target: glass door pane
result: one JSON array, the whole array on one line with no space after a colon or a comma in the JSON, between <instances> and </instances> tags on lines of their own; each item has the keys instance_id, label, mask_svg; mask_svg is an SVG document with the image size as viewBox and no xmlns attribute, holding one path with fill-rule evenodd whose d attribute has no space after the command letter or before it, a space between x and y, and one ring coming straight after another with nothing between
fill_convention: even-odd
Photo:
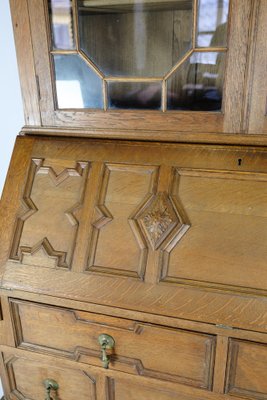
<instances>
[{"instance_id":1,"label":"glass door pane","mask_svg":"<svg viewBox=\"0 0 267 400\"><path fill-rule=\"evenodd\" d=\"M51 26L51 52L54 63L54 74L56 82L57 108L128 109L148 109L166 112L173 110L208 111L220 111L222 107L222 90L227 49L227 28L229 0L71 0L49 0L49 6ZM74 88L73 81L78 81L80 89L80 99L76 95L70 96L79 87Z\"/></svg>"}]
</instances>

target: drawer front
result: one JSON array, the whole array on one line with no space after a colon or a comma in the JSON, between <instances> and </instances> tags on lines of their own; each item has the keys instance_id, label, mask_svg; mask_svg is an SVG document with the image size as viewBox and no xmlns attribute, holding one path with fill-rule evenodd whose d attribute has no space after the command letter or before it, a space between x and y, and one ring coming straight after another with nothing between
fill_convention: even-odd
<instances>
[{"instance_id":1,"label":"drawer front","mask_svg":"<svg viewBox=\"0 0 267 400\"><path fill-rule=\"evenodd\" d=\"M171 389L160 385L154 382L150 384L146 383L139 384L128 379L122 378L115 379L108 378L106 384L107 386L108 400L164 400L203 400L203 394L183 393L179 391L175 391ZM205 399L216 400L220 399L215 395L209 398L205 396Z\"/></svg>"},{"instance_id":2,"label":"drawer front","mask_svg":"<svg viewBox=\"0 0 267 400\"><path fill-rule=\"evenodd\" d=\"M57 390L51 389L50 394L51 400L170 400L213 400L230 400L229 396L221 395L217 393L209 392L171 382L165 382L154 379L126 374L118 371L106 370L101 370L95 367L84 365L80 369L80 365L71 361L61 360L52 357L14 349L9 349L5 348L3 353L1 353L1 360L3 360L3 368L1 377L4 385L5 396L5 400L41 400L47 398L45 383L48 379L53 384L58 386Z\"/></svg>"},{"instance_id":3,"label":"drawer front","mask_svg":"<svg viewBox=\"0 0 267 400\"><path fill-rule=\"evenodd\" d=\"M34 303L12 300L11 302L17 346L41 352L45 352L69 358L80 362L102 367L100 346L98 342L99 335L104 333L112 336L115 341L114 350L110 351L110 369L182 383L211 390L214 365L214 357L216 340L214 336L210 335L180 330L123 319L99 315L91 313L46 306Z\"/></svg>"},{"instance_id":4,"label":"drawer front","mask_svg":"<svg viewBox=\"0 0 267 400\"><path fill-rule=\"evenodd\" d=\"M233 339L230 340L227 377L226 392L237 396L253 398L261 400L267 400L267 345L258 343L249 342Z\"/></svg>"},{"instance_id":5,"label":"drawer front","mask_svg":"<svg viewBox=\"0 0 267 400\"><path fill-rule=\"evenodd\" d=\"M53 365L26 358L8 354L3 354L6 379L6 398L12 400L38 400L45 399L47 394L45 385L45 381L49 380L53 385L57 383L59 389L50 391L52 399L56 399L58 394L58 399L71 400L77 399L82 400L96 400L96 384L95 377L82 370L78 370L65 368L56 367Z\"/></svg>"}]
</instances>

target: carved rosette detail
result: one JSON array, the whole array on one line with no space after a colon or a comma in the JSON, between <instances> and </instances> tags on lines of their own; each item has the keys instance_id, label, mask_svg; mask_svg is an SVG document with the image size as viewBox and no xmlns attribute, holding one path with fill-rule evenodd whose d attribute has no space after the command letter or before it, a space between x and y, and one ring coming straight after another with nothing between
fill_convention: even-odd
<instances>
[{"instance_id":1,"label":"carved rosette detail","mask_svg":"<svg viewBox=\"0 0 267 400\"><path fill-rule=\"evenodd\" d=\"M157 249L160 245L171 232L180 222L178 215L169 197L165 192L161 192L154 196L152 198L147 205L138 219L144 231L146 236L150 243L153 249Z\"/></svg>"},{"instance_id":2,"label":"carved rosette detail","mask_svg":"<svg viewBox=\"0 0 267 400\"><path fill-rule=\"evenodd\" d=\"M156 243L166 231L172 222L173 222L170 215L169 211L167 209L163 210L157 210L149 212L148 214L144 216L143 221L146 228L153 242Z\"/></svg>"}]
</instances>

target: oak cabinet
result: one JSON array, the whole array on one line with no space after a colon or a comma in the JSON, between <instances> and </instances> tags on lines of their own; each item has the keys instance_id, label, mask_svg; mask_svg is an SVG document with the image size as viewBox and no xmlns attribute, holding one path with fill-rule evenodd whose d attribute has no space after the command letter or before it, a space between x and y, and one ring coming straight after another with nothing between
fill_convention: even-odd
<instances>
[{"instance_id":1,"label":"oak cabinet","mask_svg":"<svg viewBox=\"0 0 267 400\"><path fill-rule=\"evenodd\" d=\"M156 380L160 388L157 397L164 399L174 395L168 392L168 384L173 383L189 389L193 399L197 388L218 397L220 393L243 396L251 392L258 399L265 386L266 352L266 273L265 268L267 233L266 226L266 148L237 147L191 144L138 143L64 138L43 138L31 136L18 138L3 197L2 218L1 288L4 299L8 298L3 319L7 333L12 327L13 343L3 343L2 350L6 352L8 344L26 353L45 354L54 360L56 367L62 358L92 368L101 374L106 362L98 340L101 333L114 338L114 349L107 349L108 371L127 375L135 393L133 379L140 377ZM112 378L107 384L113 398L123 396L122 385ZM149 386L141 389L140 396L146 398L152 390Z\"/></svg>"},{"instance_id":2,"label":"oak cabinet","mask_svg":"<svg viewBox=\"0 0 267 400\"><path fill-rule=\"evenodd\" d=\"M266 22L267 4L265 0L23 0L10 0L23 93L26 125L17 139L0 207L0 288L1 302L0 325L0 368L6 399L93 400L195 400L266 399L267 341L267 223L266 72Z\"/></svg>"},{"instance_id":3,"label":"oak cabinet","mask_svg":"<svg viewBox=\"0 0 267 400\"><path fill-rule=\"evenodd\" d=\"M39 125L39 131L45 133L47 126L57 128L57 133L73 135L106 136L138 139L169 140L214 140L214 133L229 134L266 134L266 19L267 9L265 0L222 0L218 2L213 0L200 1L194 0L161 1L97 1L75 1L11 0L25 102L26 132ZM228 141L231 137L222 137L216 140Z\"/></svg>"},{"instance_id":4,"label":"oak cabinet","mask_svg":"<svg viewBox=\"0 0 267 400\"><path fill-rule=\"evenodd\" d=\"M77 300L120 307L122 303L126 308L170 316L191 318L207 322L246 328L249 324L257 330L265 330L264 298L259 295L267 293L265 267L267 234L266 225L266 149L236 148L196 145L123 143L105 143L95 140L32 138L18 138L16 154L6 186L7 198L15 183L19 190L12 200L13 209L3 217L10 233L5 242L7 258L3 260L2 288L27 290ZM251 317L254 312L247 294L258 296L252 302L259 304L258 318ZM244 316L240 314L238 304L247 308ZM195 306L186 306L189 298L195 302Z\"/></svg>"}]
</instances>

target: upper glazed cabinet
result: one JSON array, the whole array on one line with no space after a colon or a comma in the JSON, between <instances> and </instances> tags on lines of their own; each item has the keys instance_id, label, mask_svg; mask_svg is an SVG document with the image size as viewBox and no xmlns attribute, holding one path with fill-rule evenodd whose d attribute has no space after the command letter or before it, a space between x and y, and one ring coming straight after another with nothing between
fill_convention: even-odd
<instances>
[{"instance_id":1,"label":"upper glazed cabinet","mask_svg":"<svg viewBox=\"0 0 267 400\"><path fill-rule=\"evenodd\" d=\"M266 24L267 4L265 0L11 0L13 19L15 29L25 104L26 125L63 128L108 130L117 135L132 137L140 130L148 138L157 138L157 132L163 132L219 133L266 133L266 37L267 31Z\"/></svg>"}]
</instances>

